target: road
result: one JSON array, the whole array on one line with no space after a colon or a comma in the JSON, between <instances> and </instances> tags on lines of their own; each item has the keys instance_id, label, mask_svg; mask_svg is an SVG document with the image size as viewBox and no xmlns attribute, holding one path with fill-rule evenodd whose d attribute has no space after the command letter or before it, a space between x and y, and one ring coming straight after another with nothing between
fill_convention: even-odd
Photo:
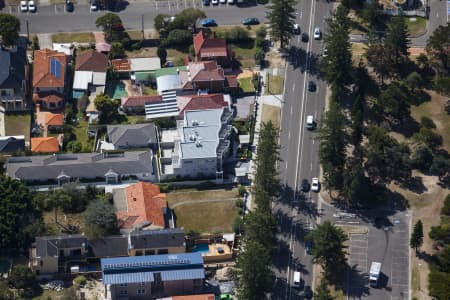
<instances>
[{"instance_id":1,"label":"road","mask_svg":"<svg viewBox=\"0 0 450 300\"><path fill-rule=\"evenodd\" d=\"M256 6L238 7L235 5L203 6L202 0L184 0L154 1L153 0L146 2L132 2L121 10L116 12L121 18L127 30L141 30L142 26L141 18L143 18L144 25L144 29L148 29L153 28L153 20L156 15L163 13L173 15L186 8L198 8L203 10L207 16L216 20L219 25L229 25L240 24L241 20L246 17L256 17L262 22L266 22L266 8L261 5ZM26 33L26 23L28 20L30 33L69 32L96 31L100 30L95 25L96 19L108 11L91 11L89 5L76 5L74 12L70 13L65 11L65 4L55 4L57 5L39 6L36 13L21 13L17 6L10 6L3 8L2 12L12 13L18 17L21 21L21 33Z\"/></svg>"},{"instance_id":2,"label":"road","mask_svg":"<svg viewBox=\"0 0 450 300\"><path fill-rule=\"evenodd\" d=\"M313 115L315 120L319 120L325 106L326 86L324 82L317 77L318 60L323 50L323 40L313 40L313 31L315 27L319 27L323 30L325 26L325 19L329 16L331 5L324 1L316 1L300 0L297 9L297 22L302 32L307 32L310 38L308 43L302 42L299 35L291 39L289 60L286 71L284 99L282 114L280 140L280 156L281 160L279 164L280 179L284 189L284 195L279 201L275 203L273 209L278 222L279 230L277 235L278 249L274 259L276 270L277 281L273 299L297 299L302 292L291 288L293 271L301 271L305 285L312 286L312 267L311 258L304 249L304 237L308 230L315 227L317 194L309 192L305 193L300 192L301 180L305 178L310 182L312 177L319 177L318 142L314 138L315 132L306 130L305 125L307 115ZM310 80L316 82L317 88L316 92L309 92L307 87Z\"/></svg>"}]
</instances>

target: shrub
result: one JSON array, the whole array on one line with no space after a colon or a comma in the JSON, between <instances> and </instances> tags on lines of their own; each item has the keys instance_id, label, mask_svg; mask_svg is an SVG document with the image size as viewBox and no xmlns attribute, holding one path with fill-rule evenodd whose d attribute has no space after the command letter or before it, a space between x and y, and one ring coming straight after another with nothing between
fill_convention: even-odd
<instances>
[{"instance_id":1,"label":"shrub","mask_svg":"<svg viewBox=\"0 0 450 300\"><path fill-rule=\"evenodd\" d=\"M431 118L424 116L421 119L421 123L420 121L421 126L426 127L424 128L432 129L436 128L436 126L434 122Z\"/></svg>"},{"instance_id":2,"label":"shrub","mask_svg":"<svg viewBox=\"0 0 450 300\"><path fill-rule=\"evenodd\" d=\"M269 3L269 0L258 0L258 4L260 4L264 5Z\"/></svg>"},{"instance_id":3,"label":"shrub","mask_svg":"<svg viewBox=\"0 0 450 300\"><path fill-rule=\"evenodd\" d=\"M260 37L256 37L255 42L255 46L258 48L262 48L260 49L264 48L265 40L265 39Z\"/></svg>"},{"instance_id":4,"label":"shrub","mask_svg":"<svg viewBox=\"0 0 450 300\"><path fill-rule=\"evenodd\" d=\"M267 31L265 27L259 27L256 31L256 37L259 38L265 39L267 34Z\"/></svg>"},{"instance_id":5,"label":"shrub","mask_svg":"<svg viewBox=\"0 0 450 300\"><path fill-rule=\"evenodd\" d=\"M136 41L138 42L133 42L131 45L131 50L135 51L138 50L142 48L142 42L140 41Z\"/></svg>"},{"instance_id":6,"label":"shrub","mask_svg":"<svg viewBox=\"0 0 450 300\"><path fill-rule=\"evenodd\" d=\"M240 185L238 189L238 192L241 197L244 196L245 193L247 193L247 191L245 187L241 185Z\"/></svg>"},{"instance_id":7,"label":"shrub","mask_svg":"<svg viewBox=\"0 0 450 300\"><path fill-rule=\"evenodd\" d=\"M239 216L237 216L234 220L232 226L233 231L237 234L242 233L244 225L243 219Z\"/></svg>"},{"instance_id":8,"label":"shrub","mask_svg":"<svg viewBox=\"0 0 450 300\"><path fill-rule=\"evenodd\" d=\"M224 36L227 41L228 42L232 43L236 43L249 40L250 39L248 30L245 29L239 26L235 26L230 29L230 30L225 32L224 35Z\"/></svg>"},{"instance_id":9,"label":"shrub","mask_svg":"<svg viewBox=\"0 0 450 300\"><path fill-rule=\"evenodd\" d=\"M177 47L186 47L192 43L192 34L190 31L181 29L174 29L176 30L172 30L168 35L167 38L162 41L161 44L162 47L170 47L168 46Z\"/></svg>"},{"instance_id":10,"label":"shrub","mask_svg":"<svg viewBox=\"0 0 450 300\"><path fill-rule=\"evenodd\" d=\"M241 208L240 209L244 208L245 204L245 203L242 199L238 199L235 204L237 208Z\"/></svg>"},{"instance_id":11,"label":"shrub","mask_svg":"<svg viewBox=\"0 0 450 300\"><path fill-rule=\"evenodd\" d=\"M265 56L265 54L263 50L261 49L257 49L254 55L254 57L256 65L263 65L264 60Z\"/></svg>"},{"instance_id":12,"label":"shrub","mask_svg":"<svg viewBox=\"0 0 450 300\"><path fill-rule=\"evenodd\" d=\"M77 141L70 141L67 145L67 150L73 153L77 153L81 152L82 148L82 146L81 142Z\"/></svg>"},{"instance_id":13,"label":"shrub","mask_svg":"<svg viewBox=\"0 0 450 300\"><path fill-rule=\"evenodd\" d=\"M73 280L75 285L79 286L83 286L86 285L87 281L86 277L85 277L81 275L78 276Z\"/></svg>"}]
</instances>

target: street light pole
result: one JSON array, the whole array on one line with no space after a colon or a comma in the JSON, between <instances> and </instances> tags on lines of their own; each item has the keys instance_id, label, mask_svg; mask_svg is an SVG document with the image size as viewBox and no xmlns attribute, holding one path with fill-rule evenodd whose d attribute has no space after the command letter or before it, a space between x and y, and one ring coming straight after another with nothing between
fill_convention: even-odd
<instances>
[{"instance_id":1,"label":"street light pole","mask_svg":"<svg viewBox=\"0 0 450 300\"><path fill-rule=\"evenodd\" d=\"M26 25L27 33L27 37L28 43L30 43L30 39L29 26L29 22L30 21L26 20Z\"/></svg>"},{"instance_id":2,"label":"street light pole","mask_svg":"<svg viewBox=\"0 0 450 300\"><path fill-rule=\"evenodd\" d=\"M144 16L142 13L141 18L141 24L142 36L142 40L146 39L145 38L144 33Z\"/></svg>"}]
</instances>

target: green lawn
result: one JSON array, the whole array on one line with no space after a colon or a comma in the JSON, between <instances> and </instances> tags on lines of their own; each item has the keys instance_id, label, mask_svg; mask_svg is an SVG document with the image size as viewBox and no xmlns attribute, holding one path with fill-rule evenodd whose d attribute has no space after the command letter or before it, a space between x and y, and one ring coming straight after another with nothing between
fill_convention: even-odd
<instances>
[{"instance_id":1,"label":"green lawn","mask_svg":"<svg viewBox=\"0 0 450 300\"><path fill-rule=\"evenodd\" d=\"M240 89L241 89L243 93L254 93L255 91L255 89L251 77L244 77L246 78L242 78L238 79Z\"/></svg>"},{"instance_id":2,"label":"green lawn","mask_svg":"<svg viewBox=\"0 0 450 300\"><path fill-rule=\"evenodd\" d=\"M94 139L88 139L87 129L88 131L88 122L82 119L81 119L78 124L79 125L73 126L73 133L75 134L76 138L77 141L81 142L82 146L82 151L85 152L92 152Z\"/></svg>"},{"instance_id":3,"label":"green lawn","mask_svg":"<svg viewBox=\"0 0 450 300\"><path fill-rule=\"evenodd\" d=\"M52 35L52 41L55 43L73 43L71 42L86 43L95 42L95 40L94 36L92 32L79 32L75 33L57 33Z\"/></svg>"},{"instance_id":4,"label":"green lawn","mask_svg":"<svg viewBox=\"0 0 450 300\"><path fill-rule=\"evenodd\" d=\"M5 117L5 133L7 136L12 135L24 135L26 141L29 141L30 137L31 115L29 112L28 113L14 114L6 114Z\"/></svg>"},{"instance_id":5,"label":"green lawn","mask_svg":"<svg viewBox=\"0 0 450 300\"><path fill-rule=\"evenodd\" d=\"M283 76L277 75L273 75L267 74L267 76L265 84L265 94L279 95L283 93L284 84L284 80Z\"/></svg>"},{"instance_id":6,"label":"green lawn","mask_svg":"<svg viewBox=\"0 0 450 300\"><path fill-rule=\"evenodd\" d=\"M145 95L152 96L156 96L158 95L158 91L155 89L149 88L151 87L145 87L144 85L143 90L143 94Z\"/></svg>"},{"instance_id":7,"label":"green lawn","mask_svg":"<svg viewBox=\"0 0 450 300\"><path fill-rule=\"evenodd\" d=\"M256 49L253 44L254 44L253 40L250 40L252 41L242 44L230 44L231 48L235 55L235 59L239 62L242 68L249 68L251 69L255 67L255 63L254 56Z\"/></svg>"},{"instance_id":8,"label":"green lawn","mask_svg":"<svg viewBox=\"0 0 450 300\"><path fill-rule=\"evenodd\" d=\"M422 17L413 17L415 18L407 17L403 17L405 18L405 22L408 28L408 32L411 38L412 37L416 37L421 35L425 33L426 31L426 19Z\"/></svg>"},{"instance_id":9,"label":"green lawn","mask_svg":"<svg viewBox=\"0 0 450 300\"><path fill-rule=\"evenodd\" d=\"M136 124L141 123L145 121L145 116L138 115L134 115L132 116L127 116L127 123L130 124Z\"/></svg>"}]
</instances>

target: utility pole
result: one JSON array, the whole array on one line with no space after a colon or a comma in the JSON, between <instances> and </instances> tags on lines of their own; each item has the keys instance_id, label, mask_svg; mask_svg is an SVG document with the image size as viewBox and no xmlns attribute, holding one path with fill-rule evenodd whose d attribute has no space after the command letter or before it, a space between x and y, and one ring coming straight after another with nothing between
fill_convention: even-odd
<instances>
[{"instance_id":1,"label":"utility pole","mask_svg":"<svg viewBox=\"0 0 450 300\"><path fill-rule=\"evenodd\" d=\"M144 33L144 16L142 13L141 18L141 22L142 36L142 40L146 39L145 38Z\"/></svg>"},{"instance_id":2,"label":"utility pole","mask_svg":"<svg viewBox=\"0 0 450 300\"><path fill-rule=\"evenodd\" d=\"M27 39L28 43L30 43L30 39L29 26L29 22L30 21L26 20L26 24L27 34Z\"/></svg>"}]
</instances>

